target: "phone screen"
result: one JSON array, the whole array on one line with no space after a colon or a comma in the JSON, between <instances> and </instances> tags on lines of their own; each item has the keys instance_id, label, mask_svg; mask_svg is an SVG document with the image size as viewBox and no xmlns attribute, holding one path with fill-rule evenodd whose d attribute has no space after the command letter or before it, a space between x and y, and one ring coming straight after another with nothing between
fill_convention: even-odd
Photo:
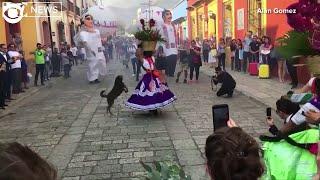
<instances>
[{"instance_id":1,"label":"phone screen","mask_svg":"<svg viewBox=\"0 0 320 180\"><path fill-rule=\"evenodd\" d=\"M271 108L269 106L266 110L266 115L267 117L271 117Z\"/></svg>"},{"instance_id":2,"label":"phone screen","mask_svg":"<svg viewBox=\"0 0 320 180\"><path fill-rule=\"evenodd\" d=\"M220 105L214 105L212 108L213 115L213 119L214 131L215 131L220 128L225 127L227 127L227 122L229 119L229 110L228 105L224 104Z\"/></svg>"}]
</instances>

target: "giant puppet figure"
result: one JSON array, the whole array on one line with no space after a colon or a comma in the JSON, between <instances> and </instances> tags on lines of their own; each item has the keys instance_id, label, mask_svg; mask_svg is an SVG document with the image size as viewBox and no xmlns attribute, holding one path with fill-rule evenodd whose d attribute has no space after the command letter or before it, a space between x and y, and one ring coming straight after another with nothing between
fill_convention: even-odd
<instances>
[{"instance_id":1,"label":"giant puppet figure","mask_svg":"<svg viewBox=\"0 0 320 180\"><path fill-rule=\"evenodd\" d=\"M175 70L177 61L177 56L178 52L177 48L178 42L175 28L172 23L172 15L171 11L167 10L164 10L162 14L162 15L164 22L164 23L160 25L160 32L162 36L166 41L165 43L164 41L163 47L166 58L166 66L167 64L166 71L166 75L170 77L174 77Z\"/></svg>"},{"instance_id":2,"label":"giant puppet figure","mask_svg":"<svg viewBox=\"0 0 320 180\"><path fill-rule=\"evenodd\" d=\"M88 81L92 84L99 83L99 75L104 76L106 75L106 60L103 52L103 48L101 40L101 38L99 30L95 29L94 26L93 22L93 18L90 14L86 14L82 20L82 28L80 32L75 36L75 42L77 46L83 47L85 48L88 62L88 66L89 66L87 74Z\"/></svg>"}]
</instances>

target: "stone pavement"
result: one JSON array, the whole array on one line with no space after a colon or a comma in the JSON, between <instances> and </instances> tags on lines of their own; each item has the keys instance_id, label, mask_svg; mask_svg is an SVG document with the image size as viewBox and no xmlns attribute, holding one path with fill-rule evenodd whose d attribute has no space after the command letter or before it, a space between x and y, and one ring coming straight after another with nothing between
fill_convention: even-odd
<instances>
[{"instance_id":1,"label":"stone pavement","mask_svg":"<svg viewBox=\"0 0 320 180\"><path fill-rule=\"evenodd\" d=\"M230 110L230 116L243 128L250 134L255 137L267 132L267 127L264 121L266 106L261 103L238 92L235 92L234 98L217 98L211 89L209 75L201 74L199 83L189 84L175 83L173 78L169 79L169 86L179 99L174 104L162 109L160 115L156 117L146 112L133 111L124 107L124 102L137 84L131 74L130 69L126 69L118 62L113 61L107 65L110 73L100 85L89 85L85 79L86 66L79 66L71 72L72 79L58 79L54 85L43 89L31 97L26 99L19 104L13 114L0 118L0 141L5 142L17 141L30 146L42 156L54 164L63 180L127 179L138 179L145 173L139 162L140 160L149 163L155 160L168 160L178 162L194 180L205 180L209 179L205 172L204 144L206 139L213 131L211 106L215 104L228 103ZM114 79L117 74L123 74L125 82L129 89L129 93L120 96L112 109L114 116L106 115L106 99L100 99L99 92L103 89L112 87Z\"/></svg>"},{"instance_id":2,"label":"stone pavement","mask_svg":"<svg viewBox=\"0 0 320 180\"><path fill-rule=\"evenodd\" d=\"M233 76L237 83L236 89L244 94L249 97L253 98L274 109L276 109L276 102L281 96L286 94L290 89L291 91L291 86L287 83L280 83L277 78L269 79L260 79L256 76L250 76L249 74L245 74L241 72L237 72L229 70L228 68L228 73L229 73ZM201 68L201 72L211 76L213 75L213 69L208 67L209 66L202 66Z\"/></svg>"}]
</instances>

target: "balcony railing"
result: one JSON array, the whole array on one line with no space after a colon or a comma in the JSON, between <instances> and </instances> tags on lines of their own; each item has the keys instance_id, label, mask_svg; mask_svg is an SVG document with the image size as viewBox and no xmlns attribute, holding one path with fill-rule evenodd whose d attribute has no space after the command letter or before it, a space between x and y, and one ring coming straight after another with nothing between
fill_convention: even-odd
<instances>
[{"instance_id":1,"label":"balcony railing","mask_svg":"<svg viewBox=\"0 0 320 180\"><path fill-rule=\"evenodd\" d=\"M76 6L75 7L75 11L76 15L80 16L80 8Z\"/></svg>"},{"instance_id":2,"label":"balcony railing","mask_svg":"<svg viewBox=\"0 0 320 180\"><path fill-rule=\"evenodd\" d=\"M68 2L68 10L72 12L76 11L74 9L75 7L73 3L69 1Z\"/></svg>"}]
</instances>

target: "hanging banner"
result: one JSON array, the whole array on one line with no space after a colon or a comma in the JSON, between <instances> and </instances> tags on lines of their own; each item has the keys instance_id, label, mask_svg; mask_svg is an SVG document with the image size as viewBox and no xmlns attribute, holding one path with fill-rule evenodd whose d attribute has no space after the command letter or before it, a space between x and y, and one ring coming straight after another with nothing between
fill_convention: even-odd
<instances>
[{"instance_id":1,"label":"hanging banner","mask_svg":"<svg viewBox=\"0 0 320 180\"><path fill-rule=\"evenodd\" d=\"M244 8L240 9L238 9L237 12L237 30L243 30L244 28Z\"/></svg>"}]
</instances>

